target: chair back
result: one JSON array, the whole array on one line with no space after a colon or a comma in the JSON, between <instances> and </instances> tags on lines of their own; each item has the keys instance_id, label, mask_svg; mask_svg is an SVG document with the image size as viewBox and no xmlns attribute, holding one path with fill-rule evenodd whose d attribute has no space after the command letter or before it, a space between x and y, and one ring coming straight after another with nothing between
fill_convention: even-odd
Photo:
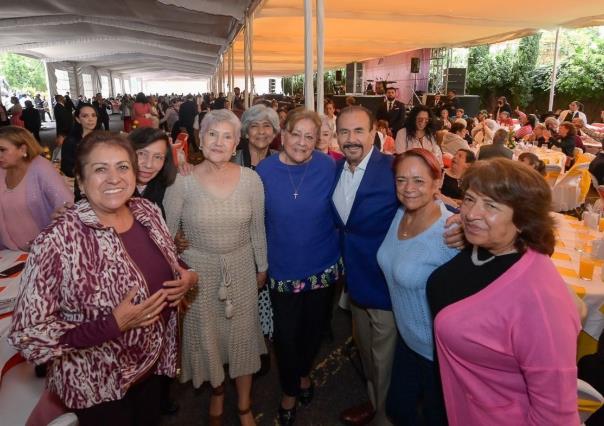
<instances>
[{"instance_id":1,"label":"chair back","mask_svg":"<svg viewBox=\"0 0 604 426\"><path fill-rule=\"evenodd\" d=\"M561 171L561 167L557 165L553 164L547 164L545 169L546 173L544 177L549 186L553 188L555 185L560 175Z\"/></svg>"},{"instance_id":2,"label":"chair back","mask_svg":"<svg viewBox=\"0 0 604 426\"><path fill-rule=\"evenodd\" d=\"M585 152L587 153L581 153L575 156L575 165L579 164L590 163L595 158L594 154L589 153Z\"/></svg>"},{"instance_id":3,"label":"chair back","mask_svg":"<svg viewBox=\"0 0 604 426\"><path fill-rule=\"evenodd\" d=\"M578 408L580 420L584 423L589 417L603 405L604 401L604 397L594 388L588 383L580 379L577 379L578 399Z\"/></svg>"},{"instance_id":4,"label":"chair back","mask_svg":"<svg viewBox=\"0 0 604 426\"><path fill-rule=\"evenodd\" d=\"M583 182L583 174L579 171L572 173L567 173L556 183L552 189L552 209L557 212L574 210L583 204L585 200L584 192L582 184ZM589 189L590 181L588 176L587 190ZM587 191L585 191L586 196Z\"/></svg>"}]
</instances>

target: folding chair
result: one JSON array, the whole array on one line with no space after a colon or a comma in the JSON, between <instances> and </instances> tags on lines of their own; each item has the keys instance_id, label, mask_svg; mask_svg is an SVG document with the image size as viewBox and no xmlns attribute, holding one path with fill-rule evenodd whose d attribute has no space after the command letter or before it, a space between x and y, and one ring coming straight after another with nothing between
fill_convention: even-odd
<instances>
[{"instance_id":1,"label":"folding chair","mask_svg":"<svg viewBox=\"0 0 604 426\"><path fill-rule=\"evenodd\" d=\"M580 379L577 379L578 397L578 408L580 420L584 425L586 420L602 406L604 402L604 397L588 383Z\"/></svg>"},{"instance_id":2,"label":"folding chair","mask_svg":"<svg viewBox=\"0 0 604 426\"><path fill-rule=\"evenodd\" d=\"M554 187L560 175L561 171L561 167L555 164L547 164L545 169L546 173L544 177L546 181L552 189Z\"/></svg>"},{"instance_id":3,"label":"folding chair","mask_svg":"<svg viewBox=\"0 0 604 426\"><path fill-rule=\"evenodd\" d=\"M575 165L579 164L590 163L595 157L595 155L590 153L585 152L587 153L581 153L577 155L576 153L575 158Z\"/></svg>"},{"instance_id":4,"label":"folding chair","mask_svg":"<svg viewBox=\"0 0 604 426\"><path fill-rule=\"evenodd\" d=\"M585 168L581 165L573 166L564 176L552 189L552 209L557 212L564 211L576 210L584 204L591 182L590 175L587 169L588 164L584 164Z\"/></svg>"}]
</instances>

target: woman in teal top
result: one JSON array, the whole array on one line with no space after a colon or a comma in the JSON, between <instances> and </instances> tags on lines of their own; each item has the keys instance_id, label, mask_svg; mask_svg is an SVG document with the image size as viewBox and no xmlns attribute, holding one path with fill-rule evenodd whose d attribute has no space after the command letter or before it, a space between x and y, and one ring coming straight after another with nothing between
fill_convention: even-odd
<instances>
[{"instance_id":1,"label":"woman in teal top","mask_svg":"<svg viewBox=\"0 0 604 426\"><path fill-rule=\"evenodd\" d=\"M393 164L397 196L402 206L396 214L389 230L377 254L379 264L387 281L399 335L392 368L390 388L386 407L388 416L398 425L416 425L417 402L423 397L424 417L428 425L446 425L446 416L438 374L433 359L433 336L431 315L427 301L426 292L427 279L434 270L457 255L457 250L447 247L443 238L446 220L451 214L437 197L443 175L438 161L432 153L424 149L417 148L409 150L397 157Z\"/></svg>"}]
</instances>

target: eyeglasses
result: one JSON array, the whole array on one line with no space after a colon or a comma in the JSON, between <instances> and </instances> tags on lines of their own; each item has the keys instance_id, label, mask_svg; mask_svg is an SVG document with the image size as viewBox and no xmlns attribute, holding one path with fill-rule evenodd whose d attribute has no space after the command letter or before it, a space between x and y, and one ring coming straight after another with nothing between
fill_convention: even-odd
<instances>
[{"instance_id":1,"label":"eyeglasses","mask_svg":"<svg viewBox=\"0 0 604 426\"><path fill-rule=\"evenodd\" d=\"M157 163L165 161L165 155L159 154L153 154L147 151L143 150L137 150L136 153L139 160L148 161L150 157L151 158L152 162Z\"/></svg>"}]
</instances>

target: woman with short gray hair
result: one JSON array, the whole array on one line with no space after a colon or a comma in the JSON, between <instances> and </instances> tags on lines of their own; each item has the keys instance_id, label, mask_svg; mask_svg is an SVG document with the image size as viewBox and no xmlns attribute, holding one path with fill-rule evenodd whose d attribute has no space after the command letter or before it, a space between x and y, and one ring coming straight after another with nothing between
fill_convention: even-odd
<instances>
[{"instance_id":1,"label":"woman with short gray hair","mask_svg":"<svg viewBox=\"0 0 604 426\"><path fill-rule=\"evenodd\" d=\"M260 161L277 152L270 149L270 145L280 130L279 123L279 118L275 110L262 104L257 104L245 111L242 117L242 134L245 139L240 145L233 161L241 166L250 168L254 170Z\"/></svg>"},{"instance_id":2,"label":"woman with short gray hair","mask_svg":"<svg viewBox=\"0 0 604 426\"><path fill-rule=\"evenodd\" d=\"M240 120L230 111L223 109L207 112L200 126L201 147L205 160L193 168L192 173L186 176L178 175L173 185L166 191L164 202L168 227L173 237L181 227L190 245L182 254L183 259L197 271L202 279L197 292L189 294L190 308L184 313L182 344L182 382L191 381L196 389L208 380L212 387L209 412L209 425L222 424L224 397L225 364L229 364L228 373L235 380L238 396L239 420L243 426L255 425L251 409L252 374L260 369L260 355L266 352L258 315L257 292L266 282L267 261L264 216L264 192L262 182L256 173L231 162L240 134Z\"/></svg>"}]
</instances>

